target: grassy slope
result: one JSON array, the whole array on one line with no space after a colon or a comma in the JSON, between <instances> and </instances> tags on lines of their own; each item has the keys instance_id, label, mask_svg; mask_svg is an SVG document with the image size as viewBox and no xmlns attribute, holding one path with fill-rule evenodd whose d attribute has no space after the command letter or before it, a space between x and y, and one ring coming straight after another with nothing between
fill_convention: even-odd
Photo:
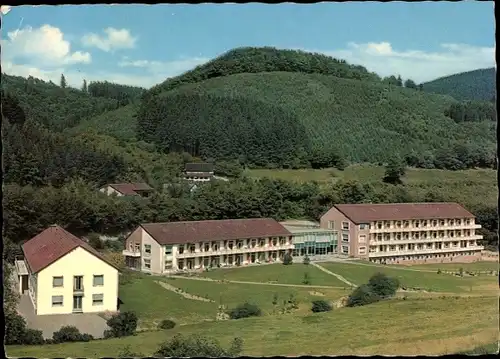
<instances>
[{"instance_id":1,"label":"grassy slope","mask_svg":"<svg viewBox=\"0 0 500 359\"><path fill-rule=\"evenodd\" d=\"M455 100L448 97L403 88L389 87L381 83L346 79L323 75L280 72L273 73L239 74L211 79L195 84L184 85L168 93L183 92L211 93L223 96L234 96L252 98L282 107L296 114L306 127L309 136L317 143L328 141L334 141L348 158L357 161L374 161L387 158L388 153L401 152L408 152L412 149L418 152L439 147L451 140L464 139L468 138L491 142L496 140L490 123L469 124L466 128L443 116L444 109Z\"/></svg>"},{"instance_id":2,"label":"grassy slope","mask_svg":"<svg viewBox=\"0 0 500 359\"><path fill-rule=\"evenodd\" d=\"M491 100L496 93L495 76L495 68L490 68L486 69L480 69L468 72L461 73L437 79L423 84L424 89L426 92L430 92L447 95L451 96L458 100L483 100L487 101Z\"/></svg>"}]
</instances>

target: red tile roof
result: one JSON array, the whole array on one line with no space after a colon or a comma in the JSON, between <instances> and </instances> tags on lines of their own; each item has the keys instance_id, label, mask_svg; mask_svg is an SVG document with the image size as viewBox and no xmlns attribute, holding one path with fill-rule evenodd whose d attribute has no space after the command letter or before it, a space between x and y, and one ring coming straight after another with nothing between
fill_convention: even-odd
<instances>
[{"instance_id":1,"label":"red tile roof","mask_svg":"<svg viewBox=\"0 0 500 359\"><path fill-rule=\"evenodd\" d=\"M206 241L230 240L263 237L288 236L292 234L274 219L265 218L259 219L241 219L219 220L194 221L180 222L156 223L141 224L141 227L155 239L159 244L173 244L194 243Z\"/></svg>"},{"instance_id":2,"label":"red tile roof","mask_svg":"<svg viewBox=\"0 0 500 359\"><path fill-rule=\"evenodd\" d=\"M355 223L362 223L381 220L400 220L423 219L458 218L474 218L475 216L460 205L456 203L405 203L401 204L340 204L333 206L336 208Z\"/></svg>"},{"instance_id":3,"label":"red tile roof","mask_svg":"<svg viewBox=\"0 0 500 359\"><path fill-rule=\"evenodd\" d=\"M32 273L37 273L75 249L80 247L86 250L112 266L116 268L113 264L107 261L103 256L87 243L57 225L53 225L37 235L22 245L22 249L24 254L25 259Z\"/></svg>"},{"instance_id":4,"label":"red tile roof","mask_svg":"<svg viewBox=\"0 0 500 359\"><path fill-rule=\"evenodd\" d=\"M135 195L139 194L135 191L148 191L153 189L147 184L145 183L122 183L120 184L109 184L109 186L124 195Z\"/></svg>"}]
</instances>

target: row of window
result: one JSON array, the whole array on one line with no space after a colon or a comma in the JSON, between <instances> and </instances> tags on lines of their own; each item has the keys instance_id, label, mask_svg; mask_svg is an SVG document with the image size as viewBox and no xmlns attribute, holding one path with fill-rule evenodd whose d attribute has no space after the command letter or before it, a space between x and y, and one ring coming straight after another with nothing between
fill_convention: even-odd
<instances>
[{"instance_id":1,"label":"row of window","mask_svg":"<svg viewBox=\"0 0 500 359\"><path fill-rule=\"evenodd\" d=\"M403 233L399 232L395 233L386 233L384 234L380 233L373 235L376 240L381 241L382 239L387 240L395 239L398 240L405 239L403 240L412 239L440 238L450 237L449 238L461 237L463 236L468 237L472 234L470 230L461 231L460 229L455 231L428 231L414 232L410 235L409 233ZM360 236L360 238L365 236L364 235Z\"/></svg>"},{"instance_id":2,"label":"row of window","mask_svg":"<svg viewBox=\"0 0 500 359\"><path fill-rule=\"evenodd\" d=\"M62 307L64 304L64 296L62 295L54 295L56 296L52 296L52 307ZM93 294L92 297L92 305L94 306L98 306L103 305L103 294Z\"/></svg>"},{"instance_id":3,"label":"row of window","mask_svg":"<svg viewBox=\"0 0 500 359\"><path fill-rule=\"evenodd\" d=\"M415 250L433 249L438 250L450 248L455 248L459 246L459 242L452 242L451 244L446 242L444 243L438 242L440 243L413 244L403 245L392 245L370 246L370 252L386 252L388 247L389 251L404 250ZM467 242L463 240L460 244L460 248L467 248ZM468 242L468 244L473 247L476 245L475 241Z\"/></svg>"},{"instance_id":4,"label":"row of window","mask_svg":"<svg viewBox=\"0 0 500 359\"><path fill-rule=\"evenodd\" d=\"M74 276L73 279L73 288L76 289L83 289L83 276ZM57 288L65 286L64 285L64 277L62 276L54 276L53 279L53 288ZM104 284L104 276L102 275L94 275L93 278L93 285L94 287L103 286Z\"/></svg>"},{"instance_id":5,"label":"row of window","mask_svg":"<svg viewBox=\"0 0 500 359\"><path fill-rule=\"evenodd\" d=\"M468 255L473 255L477 252L461 252L459 253L446 253L442 254L422 255L418 255L402 256L383 258L377 259L379 258L370 258L370 262L378 263L391 262L402 260L421 260L428 259L445 258L461 256Z\"/></svg>"},{"instance_id":6,"label":"row of window","mask_svg":"<svg viewBox=\"0 0 500 359\"><path fill-rule=\"evenodd\" d=\"M433 227L440 226L450 226L469 225L472 223L470 219L447 219L449 220L442 219L438 220L436 219L434 220L418 220L392 221L379 221L375 223L376 229L391 228L406 228L410 227L410 223L414 227L418 228L421 227L426 227L429 225Z\"/></svg>"}]
</instances>

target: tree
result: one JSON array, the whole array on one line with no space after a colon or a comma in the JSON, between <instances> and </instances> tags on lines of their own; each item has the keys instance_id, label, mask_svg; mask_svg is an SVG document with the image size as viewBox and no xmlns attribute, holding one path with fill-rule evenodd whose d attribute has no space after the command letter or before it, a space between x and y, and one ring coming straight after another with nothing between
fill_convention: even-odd
<instances>
[{"instance_id":1,"label":"tree","mask_svg":"<svg viewBox=\"0 0 500 359\"><path fill-rule=\"evenodd\" d=\"M409 79L407 79L404 84L405 87L408 88L413 89L417 89L417 85L413 80Z\"/></svg>"},{"instance_id":2,"label":"tree","mask_svg":"<svg viewBox=\"0 0 500 359\"><path fill-rule=\"evenodd\" d=\"M316 313L319 312L325 312L330 311L333 309L332 305L328 301L322 300L314 300L316 301L312 301L312 306L311 311Z\"/></svg>"},{"instance_id":3,"label":"tree","mask_svg":"<svg viewBox=\"0 0 500 359\"><path fill-rule=\"evenodd\" d=\"M355 289L349 296L347 300L346 306L351 307L367 305L379 301L380 297L372 291L371 287L366 284L363 284Z\"/></svg>"},{"instance_id":4,"label":"tree","mask_svg":"<svg viewBox=\"0 0 500 359\"><path fill-rule=\"evenodd\" d=\"M154 356L159 357L212 357L216 358L221 357L234 357L239 355L242 350L243 340L240 338L234 338L230 348L224 349L217 340L208 337L193 335L185 337L177 333L172 339L160 345Z\"/></svg>"},{"instance_id":5,"label":"tree","mask_svg":"<svg viewBox=\"0 0 500 359\"><path fill-rule=\"evenodd\" d=\"M402 184L402 182L401 177L405 175L405 167L403 163L398 159L391 159L386 167L385 174L383 180L383 182L393 184Z\"/></svg>"},{"instance_id":6,"label":"tree","mask_svg":"<svg viewBox=\"0 0 500 359\"><path fill-rule=\"evenodd\" d=\"M284 257L283 258L283 264L286 265L291 265L293 263L293 259L290 253L285 253Z\"/></svg>"},{"instance_id":7,"label":"tree","mask_svg":"<svg viewBox=\"0 0 500 359\"><path fill-rule=\"evenodd\" d=\"M67 84L64 74L61 74L60 85L61 88L64 89L66 88Z\"/></svg>"},{"instance_id":8,"label":"tree","mask_svg":"<svg viewBox=\"0 0 500 359\"><path fill-rule=\"evenodd\" d=\"M403 86L403 82L401 77L402 76L398 75L397 80L397 86L401 87Z\"/></svg>"},{"instance_id":9,"label":"tree","mask_svg":"<svg viewBox=\"0 0 500 359\"><path fill-rule=\"evenodd\" d=\"M89 92L88 91L87 82L85 78L83 81L82 87L82 91L85 93Z\"/></svg>"},{"instance_id":10,"label":"tree","mask_svg":"<svg viewBox=\"0 0 500 359\"><path fill-rule=\"evenodd\" d=\"M423 91L424 89L424 88L423 84L419 84L418 87L419 91Z\"/></svg>"},{"instance_id":11,"label":"tree","mask_svg":"<svg viewBox=\"0 0 500 359\"><path fill-rule=\"evenodd\" d=\"M107 324L111 329L105 331L105 337L120 337L129 336L134 335L137 327L137 317L135 313L129 311L125 311L117 314L108 319Z\"/></svg>"},{"instance_id":12,"label":"tree","mask_svg":"<svg viewBox=\"0 0 500 359\"><path fill-rule=\"evenodd\" d=\"M369 280L368 285L373 293L382 298L386 298L395 295L397 290L399 287L399 282L397 278L389 277L383 273L375 273Z\"/></svg>"},{"instance_id":13,"label":"tree","mask_svg":"<svg viewBox=\"0 0 500 359\"><path fill-rule=\"evenodd\" d=\"M231 319L237 319L246 318L254 316L259 316L263 315L261 309L257 306L253 304L246 302L246 303L239 305L231 310L230 309L229 315Z\"/></svg>"},{"instance_id":14,"label":"tree","mask_svg":"<svg viewBox=\"0 0 500 359\"><path fill-rule=\"evenodd\" d=\"M135 352L132 350L130 345L126 345L124 349L118 353L118 358L137 358L144 357L146 356L140 353L136 352Z\"/></svg>"}]
</instances>

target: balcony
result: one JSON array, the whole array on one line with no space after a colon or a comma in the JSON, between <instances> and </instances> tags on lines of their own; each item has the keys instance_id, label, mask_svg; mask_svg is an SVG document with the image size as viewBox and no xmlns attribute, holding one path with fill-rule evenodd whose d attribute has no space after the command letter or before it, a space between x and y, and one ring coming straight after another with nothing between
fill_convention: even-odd
<instances>
[{"instance_id":1,"label":"balcony","mask_svg":"<svg viewBox=\"0 0 500 359\"><path fill-rule=\"evenodd\" d=\"M473 247L466 247L462 248L460 247L456 247L441 249L424 249L406 250L402 251L400 250L380 252L370 252L369 255L370 258L383 257L399 256L410 255L424 255L433 254L450 253L459 252L476 251L480 251L485 248L481 246L475 246Z\"/></svg>"},{"instance_id":2,"label":"balcony","mask_svg":"<svg viewBox=\"0 0 500 359\"><path fill-rule=\"evenodd\" d=\"M414 226L402 227L404 226L398 227L393 226L389 228L370 228L370 233L386 233L399 232L422 231L428 231L451 230L457 230L476 229L480 229L482 225L476 224L463 224L461 225L455 225L451 226L447 225L441 226L440 225L434 226L431 225L415 227Z\"/></svg>"},{"instance_id":3,"label":"balcony","mask_svg":"<svg viewBox=\"0 0 500 359\"><path fill-rule=\"evenodd\" d=\"M81 294L82 296L84 292L84 288L83 285L79 285L81 286L74 286L73 289L73 294L76 295Z\"/></svg>"},{"instance_id":4,"label":"balcony","mask_svg":"<svg viewBox=\"0 0 500 359\"><path fill-rule=\"evenodd\" d=\"M123 250L122 253L122 255L132 257L140 257L141 255L140 251Z\"/></svg>"},{"instance_id":5,"label":"balcony","mask_svg":"<svg viewBox=\"0 0 500 359\"><path fill-rule=\"evenodd\" d=\"M414 243L415 244L421 243L438 242L458 242L463 241L480 240L484 237L480 235L474 235L472 236L449 237L424 238L414 239L397 239L383 240L385 239L379 240L370 240L370 245L394 245Z\"/></svg>"},{"instance_id":6,"label":"balcony","mask_svg":"<svg viewBox=\"0 0 500 359\"><path fill-rule=\"evenodd\" d=\"M225 248L221 248L216 251L213 250L209 251L202 251L178 253L176 257L179 258L208 257L207 256L231 255L235 254L256 253L262 252L293 249L295 245L291 244L282 244L284 245L266 246L245 247L239 248L233 247L233 249Z\"/></svg>"}]
</instances>

